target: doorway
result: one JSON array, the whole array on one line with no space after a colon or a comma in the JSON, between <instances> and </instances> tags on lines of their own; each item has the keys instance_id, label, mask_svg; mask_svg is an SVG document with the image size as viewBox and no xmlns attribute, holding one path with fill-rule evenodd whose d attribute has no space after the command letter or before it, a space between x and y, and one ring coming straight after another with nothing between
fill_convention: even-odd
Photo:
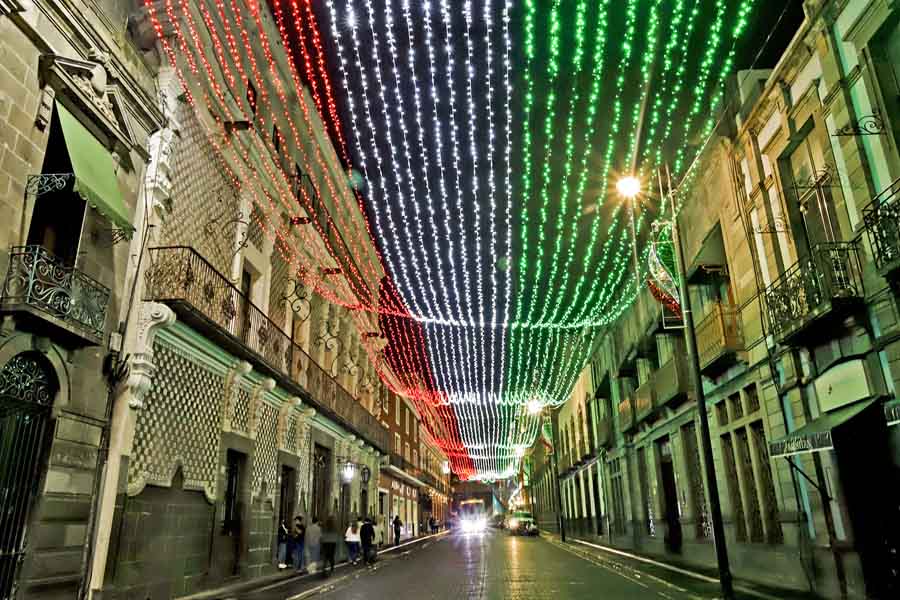
<instances>
[{"instance_id":1,"label":"doorway","mask_svg":"<svg viewBox=\"0 0 900 600\"><path fill-rule=\"evenodd\" d=\"M329 512L328 501L329 503L331 451L327 448L316 443L314 447L313 464L313 495L312 508L313 516L322 521L328 516Z\"/></svg>"},{"instance_id":2,"label":"doorway","mask_svg":"<svg viewBox=\"0 0 900 600\"><path fill-rule=\"evenodd\" d=\"M290 530L294 514L294 510L296 499L296 470L286 465L282 465L281 469L279 515L279 524L283 524Z\"/></svg>"},{"instance_id":3,"label":"doorway","mask_svg":"<svg viewBox=\"0 0 900 600\"><path fill-rule=\"evenodd\" d=\"M14 356L0 371L0 493L2 497L2 510L0 514L0 598L16 597L16 582L19 568L26 554L26 536L30 511L37 495L44 466L46 452L50 434L50 409L58 387L49 365L39 353L29 352Z\"/></svg>"},{"instance_id":4,"label":"doorway","mask_svg":"<svg viewBox=\"0 0 900 600\"><path fill-rule=\"evenodd\" d=\"M226 480L223 528L223 534L230 539L231 557L231 567L230 574L235 576L240 574L240 565L242 538L243 520L244 473L246 465L246 455L233 449L228 449L226 455Z\"/></svg>"},{"instance_id":5,"label":"doorway","mask_svg":"<svg viewBox=\"0 0 900 600\"><path fill-rule=\"evenodd\" d=\"M675 471L669 438L665 437L657 443L658 456L660 457L660 477L663 491L664 509L664 516L666 525L665 542L667 549L672 552L680 552L682 543L682 533L680 521L677 486Z\"/></svg>"}]
</instances>

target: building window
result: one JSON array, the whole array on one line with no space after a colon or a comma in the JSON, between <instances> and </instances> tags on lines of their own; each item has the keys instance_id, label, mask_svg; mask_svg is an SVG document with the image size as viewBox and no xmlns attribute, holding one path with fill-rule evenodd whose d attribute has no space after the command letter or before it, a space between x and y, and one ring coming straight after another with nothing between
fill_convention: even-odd
<instances>
[{"instance_id":1,"label":"building window","mask_svg":"<svg viewBox=\"0 0 900 600\"><path fill-rule=\"evenodd\" d=\"M401 422L400 413L401 415L400 397L395 395L394 397L395 401L395 423L398 427Z\"/></svg>"},{"instance_id":2,"label":"building window","mask_svg":"<svg viewBox=\"0 0 900 600\"><path fill-rule=\"evenodd\" d=\"M408 464L411 462L411 458L410 447L409 443L405 444L404 458Z\"/></svg>"},{"instance_id":3,"label":"building window","mask_svg":"<svg viewBox=\"0 0 900 600\"><path fill-rule=\"evenodd\" d=\"M402 450L402 445L401 438L399 434L400 433L395 433L394 436L394 440L395 452L399 455L401 454Z\"/></svg>"},{"instance_id":4,"label":"building window","mask_svg":"<svg viewBox=\"0 0 900 600\"><path fill-rule=\"evenodd\" d=\"M413 465L416 469L420 467L419 462L419 455L417 450L413 450L412 453L412 461Z\"/></svg>"},{"instance_id":5,"label":"building window","mask_svg":"<svg viewBox=\"0 0 900 600\"><path fill-rule=\"evenodd\" d=\"M407 437L410 433L410 412L408 408L409 407L405 407L405 431L407 435Z\"/></svg>"}]
</instances>

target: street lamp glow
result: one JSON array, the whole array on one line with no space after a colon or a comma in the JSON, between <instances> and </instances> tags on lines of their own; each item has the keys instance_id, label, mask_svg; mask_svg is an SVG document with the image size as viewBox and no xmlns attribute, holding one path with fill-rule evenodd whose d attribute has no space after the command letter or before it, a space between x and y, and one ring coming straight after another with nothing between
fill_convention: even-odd
<instances>
[{"instance_id":1,"label":"street lamp glow","mask_svg":"<svg viewBox=\"0 0 900 600\"><path fill-rule=\"evenodd\" d=\"M619 194L625 198L632 199L639 195L641 192L641 183L638 178L631 176L627 176L618 180L616 186Z\"/></svg>"},{"instance_id":2,"label":"street lamp glow","mask_svg":"<svg viewBox=\"0 0 900 600\"><path fill-rule=\"evenodd\" d=\"M355 469L353 463L347 462L343 469L342 474L344 481L348 483L353 479Z\"/></svg>"},{"instance_id":3,"label":"street lamp glow","mask_svg":"<svg viewBox=\"0 0 900 600\"><path fill-rule=\"evenodd\" d=\"M536 399L531 399L527 404L527 409L530 415L537 415L542 411L543 407L540 401Z\"/></svg>"}]
</instances>

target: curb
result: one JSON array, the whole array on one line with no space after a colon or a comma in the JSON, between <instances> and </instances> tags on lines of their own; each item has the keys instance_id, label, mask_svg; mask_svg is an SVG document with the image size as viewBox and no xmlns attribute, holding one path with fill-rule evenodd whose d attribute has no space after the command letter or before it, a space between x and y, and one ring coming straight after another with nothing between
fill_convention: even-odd
<instances>
[{"instance_id":1,"label":"curb","mask_svg":"<svg viewBox=\"0 0 900 600\"><path fill-rule=\"evenodd\" d=\"M270 589L294 582L299 582L318 575L317 573L298 574L294 573L277 573L242 581L189 595L177 597L173 600L217 600L231 597L246 591L260 591L264 589ZM400 544L387 547L378 552L379 556L391 553L430 540L436 539L449 534L449 529L441 532L408 540ZM351 565L346 560L335 565L335 569L343 568Z\"/></svg>"}]
</instances>

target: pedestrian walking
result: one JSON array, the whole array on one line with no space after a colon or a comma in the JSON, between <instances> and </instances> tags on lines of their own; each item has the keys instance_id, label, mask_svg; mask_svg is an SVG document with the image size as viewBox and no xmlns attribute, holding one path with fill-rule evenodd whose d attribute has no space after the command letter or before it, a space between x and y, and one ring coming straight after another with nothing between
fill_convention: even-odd
<instances>
[{"instance_id":1,"label":"pedestrian walking","mask_svg":"<svg viewBox=\"0 0 900 600\"><path fill-rule=\"evenodd\" d=\"M305 572L305 539L306 527L304 523L303 517L299 515L295 517L292 533L293 549L293 566L299 572Z\"/></svg>"},{"instance_id":2,"label":"pedestrian walking","mask_svg":"<svg viewBox=\"0 0 900 600\"><path fill-rule=\"evenodd\" d=\"M435 518L433 516L429 517L429 529L432 534L435 534L437 531L437 526Z\"/></svg>"},{"instance_id":3,"label":"pedestrian walking","mask_svg":"<svg viewBox=\"0 0 900 600\"><path fill-rule=\"evenodd\" d=\"M384 519L384 515L379 515L375 521L375 531L376 537L375 542L377 547L385 546L385 540L384 533L385 535Z\"/></svg>"},{"instance_id":4,"label":"pedestrian walking","mask_svg":"<svg viewBox=\"0 0 900 600\"><path fill-rule=\"evenodd\" d=\"M348 527L345 533L345 540L348 550L349 562L356 565L359 560L359 552L361 540L360 533L360 529L358 521L354 519Z\"/></svg>"},{"instance_id":5,"label":"pedestrian walking","mask_svg":"<svg viewBox=\"0 0 900 600\"><path fill-rule=\"evenodd\" d=\"M362 548L363 558L367 565L373 565L376 559L376 549L375 545L376 535L376 531L371 519L367 517L364 523L360 529L360 536Z\"/></svg>"},{"instance_id":6,"label":"pedestrian walking","mask_svg":"<svg viewBox=\"0 0 900 600\"><path fill-rule=\"evenodd\" d=\"M284 520L282 520L279 525L278 538L278 567L281 571L287 567L287 562L291 549L291 537Z\"/></svg>"},{"instance_id":7,"label":"pedestrian walking","mask_svg":"<svg viewBox=\"0 0 900 600\"><path fill-rule=\"evenodd\" d=\"M334 571L336 547L339 539L339 535L336 522L334 516L328 516L325 520L321 536L322 577L328 577Z\"/></svg>"},{"instance_id":8,"label":"pedestrian walking","mask_svg":"<svg viewBox=\"0 0 900 600\"><path fill-rule=\"evenodd\" d=\"M394 545L400 545L400 540L401 532L403 525L403 523L398 515L396 515L392 523L394 532Z\"/></svg>"},{"instance_id":9,"label":"pedestrian walking","mask_svg":"<svg viewBox=\"0 0 900 600\"><path fill-rule=\"evenodd\" d=\"M306 531L305 543L308 557L307 567L310 572L315 572L319 568L320 554L320 549L322 538L322 529L319 523L319 518L314 516L310 525Z\"/></svg>"}]
</instances>

